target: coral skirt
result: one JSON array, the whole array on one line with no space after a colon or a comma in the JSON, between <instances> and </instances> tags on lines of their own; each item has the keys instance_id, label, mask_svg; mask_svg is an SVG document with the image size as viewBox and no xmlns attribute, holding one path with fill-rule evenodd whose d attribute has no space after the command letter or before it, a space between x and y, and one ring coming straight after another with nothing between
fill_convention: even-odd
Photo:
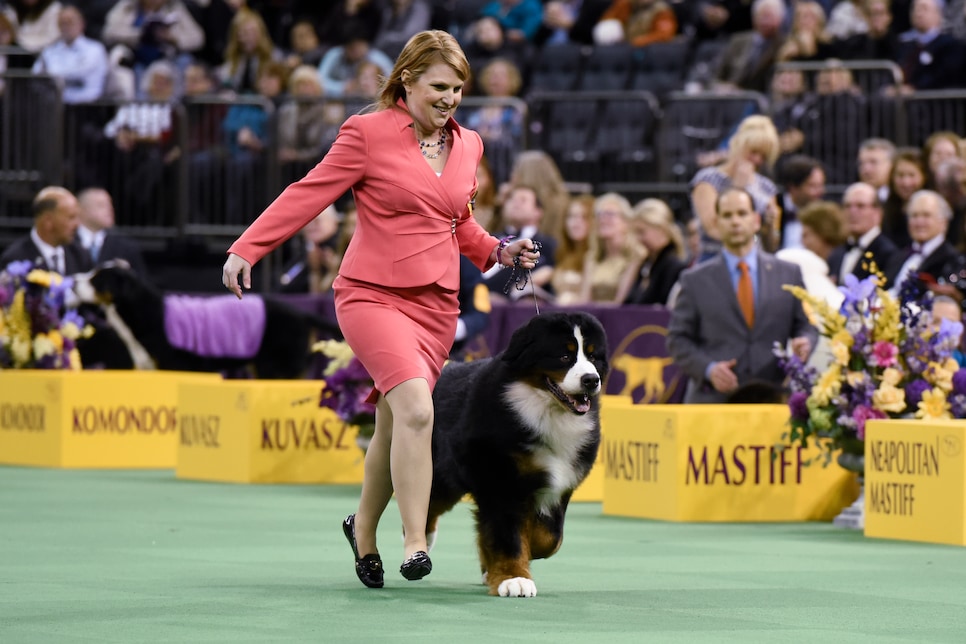
<instances>
[{"instance_id":1,"label":"coral skirt","mask_svg":"<svg viewBox=\"0 0 966 644\"><path fill-rule=\"evenodd\" d=\"M424 378L433 390L453 344L459 312L458 294L440 288L434 284L411 288L390 288L340 276L333 282L336 317L346 341L372 377L375 387L368 401L375 402L377 393L385 394L404 381L414 378Z\"/></svg>"}]
</instances>

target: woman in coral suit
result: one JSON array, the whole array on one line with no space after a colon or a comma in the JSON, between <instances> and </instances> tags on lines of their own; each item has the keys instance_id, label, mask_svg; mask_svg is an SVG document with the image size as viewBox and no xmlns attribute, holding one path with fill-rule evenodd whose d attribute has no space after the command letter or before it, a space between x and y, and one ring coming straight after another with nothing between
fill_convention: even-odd
<instances>
[{"instance_id":1,"label":"woman in coral suit","mask_svg":"<svg viewBox=\"0 0 966 644\"><path fill-rule=\"evenodd\" d=\"M251 285L251 267L351 188L358 210L357 226L333 286L337 318L346 340L374 379L375 387L369 399L376 404L376 430L366 455L361 497L357 512L345 518L342 529L353 550L357 576L367 587L382 588L385 576L375 540L378 522L394 491L405 532L402 577L419 580L432 570L425 530L432 479L431 437L434 417L432 391L453 341L458 320L459 258L461 252L483 271L497 262L530 270L540 255L530 239L495 239L476 222L470 211L483 144L477 133L460 127L452 118L471 70L455 38L443 31L427 31L414 35L400 54L372 112L349 117L325 158L301 180L289 186L230 247L223 272L223 284L240 298Z\"/></svg>"}]
</instances>

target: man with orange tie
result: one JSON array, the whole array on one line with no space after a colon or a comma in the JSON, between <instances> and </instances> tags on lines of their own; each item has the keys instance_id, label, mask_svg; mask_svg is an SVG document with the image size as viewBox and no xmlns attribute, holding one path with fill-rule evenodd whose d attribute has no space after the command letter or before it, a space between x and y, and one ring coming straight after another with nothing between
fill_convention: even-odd
<instances>
[{"instance_id":1,"label":"man with orange tie","mask_svg":"<svg viewBox=\"0 0 966 644\"><path fill-rule=\"evenodd\" d=\"M730 188L720 193L716 203L716 216L723 243L722 253L684 272L680 279L681 290L672 313L667 336L667 348L675 363L690 377L684 403L723 403L741 387L762 383L777 385L785 379L773 353L774 343L791 343L792 352L805 360L816 342L817 330L811 326L798 299L782 287L786 285L804 286L800 268L759 250L756 237L761 227L761 216L755 212L751 196L744 189Z\"/></svg>"}]
</instances>

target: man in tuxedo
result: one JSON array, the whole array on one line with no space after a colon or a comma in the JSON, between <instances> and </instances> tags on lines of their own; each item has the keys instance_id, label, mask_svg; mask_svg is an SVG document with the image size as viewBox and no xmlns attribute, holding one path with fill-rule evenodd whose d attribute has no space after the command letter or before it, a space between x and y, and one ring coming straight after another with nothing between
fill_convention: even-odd
<instances>
[{"instance_id":1,"label":"man in tuxedo","mask_svg":"<svg viewBox=\"0 0 966 644\"><path fill-rule=\"evenodd\" d=\"M132 270L143 277L147 277L147 269L139 245L134 241L117 232L114 228L115 222L115 212L112 198L106 190L99 188L89 188L82 191L78 196L80 211L80 225L77 230L77 235L81 244L88 252L95 263L99 263L119 259L126 261Z\"/></svg>"},{"instance_id":2,"label":"man in tuxedo","mask_svg":"<svg viewBox=\"0 0 966 644\"><path fill-rule=\"evenodd\" d=\"M667 348L674 361L689 377L684 403L722 403L741 388L759 383L778 383L784 381L784 375L773 352L773 345L790 343L792 352L803 359L807 358L817 338L817 331L808 321L800 301L783 287L787 285L804 286L801 272L797 265L782 261L756 247L756 236L761 227L761 216L754 210L752 197L742 189L728 188L719 195L716 204L716 217L723 247L721 253L683 273L680 279L681 289L668 327Z\"/></svg>"},{"instance_id":3,"label":"man in tuxedo","mask_svg":"<svg viewBox=\"0 0 966 644\"><path fill-rule=\"evenodd\" d=\"M846 217L846 226L849 237L847 243L834 249L829 257L829 276L839 284L844 284L846 275L852 274L861 280L872 273L873 262L880 272L885 273L898 250L894 243L882 233L881 228L883 213L881 204L876 195L876 189L870 184L859 182L848 186L843 197L843 207Z\"/></svg>"},{"instance_id":4,"label":"man in tuxedo","mask_svg":"<svg viewBox=\"0 0 966 644\"><path fill-rule=\"evenodd\" d=\"M932 190L919 190L910 197L906 209L911 245L896 255L887 272L893 293L897 294L907 280L920 280L928 288L937 293L951 296L961 301L964 295L957 287L966 264L963 257L946 238L949 223L952 217L952 210L942 196Z\"/></svg>"},{"instance_id":5,"label":"man in tuxedo","mask_svg":"<svg viewBox=\"0 0 966 644\"><path fill-rule=\"evenodd\" d=\"M804 155L794 155L787 158L780 166L780 178L783 189L776 197L779 213L781 241L781 248L801 248L802 227L797 215L809 204L824 197L826 186L826 176L820 160Z\"/></svg>"},{"instance_id":6,"label":"man in tuxedo","mask_svg":"<svg viewBox=\"0 0 966 644\"><path fill-rule=\"evenodd\" d=\"M64 275L68 275L89 270L94 266L87 251L75 241L79 220L79 206L77 198L67 189L59 186L48 186L39 191L32 204L34 223L29 234L13 242L0 256L0 266L6 266L9 262L28 260L48 270Z\"/></svg>"}]
</instances>

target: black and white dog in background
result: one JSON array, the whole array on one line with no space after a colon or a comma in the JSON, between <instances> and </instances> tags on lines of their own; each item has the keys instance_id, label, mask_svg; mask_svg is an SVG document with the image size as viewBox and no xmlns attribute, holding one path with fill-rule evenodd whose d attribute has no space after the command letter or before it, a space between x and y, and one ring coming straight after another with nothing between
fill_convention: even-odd
<instances>
[{"instance_id":1,"label":"black and white dog in background","mask_svg":"<svg viewBox=\"0 0 966 644\"><path fill-rule=\"evenodd\" d=\"M246 371L251 376L267 379L290 379L303 377L309 365L313 332L318 331L325 337L341 337L338 325L321 317L309 314L282 301L250 294L240 301L232 295L204 297L181 295L166 295L132 271L124 262L107 262L91 272L75 276L74 292L82 303L100 305L111 330L121 338L136 368L221 373L234 376ZM117 360L111 356L85 355L81 354L84 362L110 365Z\"/></svg>"},{"instance_id":2,"label":"black and white dog in background","mask_svg":"<svg viewBox=\"0 0 966 644\"><path fill-rule=\"evenodd\" d=\"M427 529L430 544L435 538L438 518L468 493L475 498L478 546L484 580L491 595L531 597L537 593L530 571L530 560L552 556L562 544L564 517L572 493L590 472L600 445L599 395L608 372L607 345L604 329L596 318L584 312L554 312L538 315L514 333L506 350L494 357L465 363L449 363L444 369L434 391L435 421L433 432L434 474Z\"/></svg>"}]
</instances>

